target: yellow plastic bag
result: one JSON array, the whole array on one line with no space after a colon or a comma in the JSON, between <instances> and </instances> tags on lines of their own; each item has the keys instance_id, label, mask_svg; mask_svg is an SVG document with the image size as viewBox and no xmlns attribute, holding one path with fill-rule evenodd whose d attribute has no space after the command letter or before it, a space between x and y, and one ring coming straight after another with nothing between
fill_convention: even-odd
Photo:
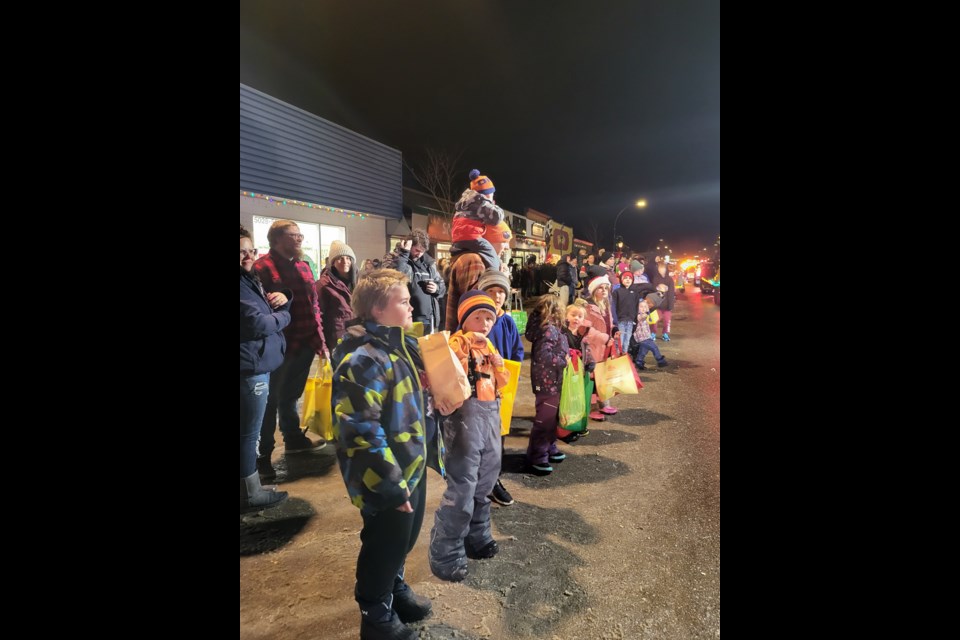
<instances>
[{"instance_id":1,"label":"yellow plastic bag","mask_svg":"<svg viewBox=\"0 0 960 640\"><path fill-rule=\"evenodd\" d=\"M329 441L334 440L332 417L332 369L329 360L321 359L316 375L308 377L304 391L303 408L301 419L301 426Z\"/></svg>"},{"instance_id":2,"label":"yellow plastic bag","mask_svg":"<svg viewBox=\"0 0 960 640\"><path fill-rule=\"evenodd\" d=\"M505 436L509 434L513 411L518 385L521 366L520 362L504 359L504 363L505 367L510 374L510 380L504 388L500 390L501 396L500 414L501 418L501 435Z\"/></svg>"},{"instance_id":3,"label":"yellow plastic bag","mask_svg":"<svg viewBox=\"0 0 960 640\"><path fill-rule=\"evenodd\" d=\"M594 372L596 387L596 392L600 400L606 401L619 393L626 394L639 394L638 389L629 357L625 355L615 358L605 360L607 361L597 363Z\"/></svg>"},{"instance_id":4,"label":"yellow plastic bag","mask_svg":"<svg viewBox=\"0 0 960 640\"><path fill-rule=\"evenodd\" d=\"M658 310L654 310L649 313L648 318L648 322L650 325L654 325L659 321L659 315L657 311Z\"/></svg>"}]
</instances>

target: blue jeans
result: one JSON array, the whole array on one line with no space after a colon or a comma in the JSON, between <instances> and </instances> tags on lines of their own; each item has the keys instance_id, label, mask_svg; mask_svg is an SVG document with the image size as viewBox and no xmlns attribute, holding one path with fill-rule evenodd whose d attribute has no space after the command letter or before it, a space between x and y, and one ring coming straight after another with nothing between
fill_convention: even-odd
<instances>
[{"instance_id":1,"label":"blue jeans","mask_svg":"<svg viewBox=\"0 0 960 640\"><path fill-rule=\"evenodd\" d=\"M296 405L298 399L302 396L313 359L316 355L311 349L307 348L295 353L287 352L282 364L272 373L269 396L260 431L260 457L269 457L275 448L275 433L279 414L279 426L285 442L297 442L304 437L300 428L300 418Z\"/></svg>"},{"instance_id":2,"label":"blue jeans","mask_svg":"<svg viewBox=\"0 0 960 640\"><path fill-rule=\"evenodd\" d=\"M658 347L653 339L648 339L640 342L638 354L635 363L638 368L644 368L644 360L648 351L653 353L657 362L662 362L665 358L661 354Z\"/></svg>"},{"instance_id":3,"label":"blue jeans","mask_svg":"<svg viewBox=\"0 0 960 640\"><path fill-rule=\"evenodd\" d=\"M250 477L256 470L257 446L259 440L262 421L266 409L269 392L270 372L246 377L240 376L240 478Z\"/></svg>"},{"instance_id":4,"label":"blue jeans","mask_svg":"<svg viewBox=\"0 0 960 640\"><path fill-rule=\"evenodd\" d=\"M628 353L631 337L636 323L632 321L621 321L617 323L620 333L620 340L622 352L624 354Z\"/></svg>"}]
</instances>

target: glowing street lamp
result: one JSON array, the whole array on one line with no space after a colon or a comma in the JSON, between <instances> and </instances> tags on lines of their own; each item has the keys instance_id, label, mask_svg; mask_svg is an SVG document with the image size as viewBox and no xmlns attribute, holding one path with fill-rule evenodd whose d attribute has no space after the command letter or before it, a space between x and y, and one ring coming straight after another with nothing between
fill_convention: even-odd
<instances>
[{"instance_id":1,"label":"glowing street lamp","mask_svg":"<svg viewBox=\"0 0 960 640\"><path fill-rule=\"evenodd\" d=\"M614 238L617 238L616 229L617 223L620 217L629 206L629 204L622 209L617 214L613 228L613 234ZM640 209L646 208L647 204L646 199L641 199L636 202L635 206Z\"/></svg>"}]
</instances>

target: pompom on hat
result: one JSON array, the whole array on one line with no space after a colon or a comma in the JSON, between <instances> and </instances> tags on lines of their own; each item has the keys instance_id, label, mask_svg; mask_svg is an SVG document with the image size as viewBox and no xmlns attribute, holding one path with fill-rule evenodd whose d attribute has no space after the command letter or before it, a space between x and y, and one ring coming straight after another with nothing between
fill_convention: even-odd
<instances>
[{"instance_id":1,"label":"pompom on hat","mask_svg":"<svg viewBox=\"0 0 960 640\"><path fill-rule=\"evenodd\" d=\"M470 188L475 191L482 194L487 195L493 194L495 191L495 185L489 177L481 175L478 169L474 169L469 172Z\"/></svg>"}]
</instances>

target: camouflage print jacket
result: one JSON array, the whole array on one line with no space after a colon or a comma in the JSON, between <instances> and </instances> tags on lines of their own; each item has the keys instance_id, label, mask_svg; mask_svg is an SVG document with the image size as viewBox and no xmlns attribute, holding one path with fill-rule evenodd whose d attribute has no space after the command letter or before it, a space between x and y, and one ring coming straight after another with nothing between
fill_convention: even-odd
<instances>
[{"instance_id":1,"label":"camouflage print jacket","mask_svg":"<svg viewBox=\"0 0 960 640\"><path fill-rule=\"evenodd\" d=\"M389 327L368 322L350 325L331 356L333 369L332 398L333 424L339 464L351 501L366 514L401 507L421 480L428 464L443 475L443 441L435 424L429 391L423 388L423 362L416 339L398 327Z\"/></svg>"}]
</instances>

